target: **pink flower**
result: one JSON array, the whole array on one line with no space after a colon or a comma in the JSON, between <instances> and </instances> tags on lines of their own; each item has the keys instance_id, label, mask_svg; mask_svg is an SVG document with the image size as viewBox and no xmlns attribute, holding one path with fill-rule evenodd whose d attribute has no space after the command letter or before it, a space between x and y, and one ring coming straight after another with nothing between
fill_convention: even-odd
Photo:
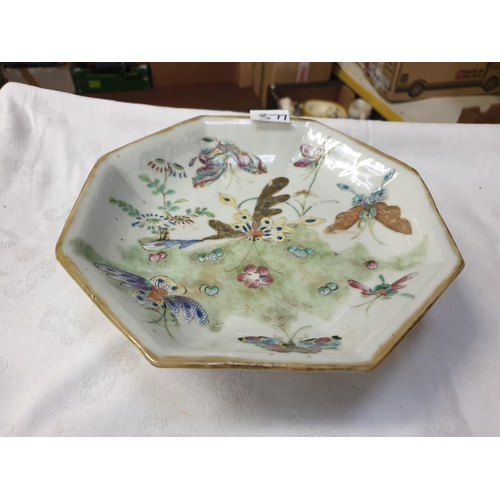
<instances>
[{"instance_id":1,"label":"pink flower","mask_svg":"<svg viewBox=\"0 0 500 500\"><path fill-rule=\"evenodd\" d=\"M244 268L244 272L237 275L237 280L245 283L247 287L253 288L257 288L261 285L268 285L272 284L274 280L269 274L269 269L265 267L257 267L253 265L249 265Z\"/></svg>"},{"instance_id":2,"label":"pink flower","mask_svg":"<svg viewBox=\"0 0 500 500\"><path fill-rule=\"evenodd\" d=\"M167 257L167 253L165 252L157 252L159 253L151 254L149 256L149 260L152 262L156 262Z\"/></svg>"}]
</instances>

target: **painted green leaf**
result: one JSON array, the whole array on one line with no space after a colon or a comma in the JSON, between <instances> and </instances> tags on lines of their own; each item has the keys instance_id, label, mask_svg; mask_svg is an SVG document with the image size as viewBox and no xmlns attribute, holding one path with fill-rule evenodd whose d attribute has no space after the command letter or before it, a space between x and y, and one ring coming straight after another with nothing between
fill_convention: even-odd
<instances>
[{"instance_id":1,"label":"painted green leaf","mask_svg":"<svg viewBox=\"0 0 500 500\"><path fill-rule=\"evenodd\" d=\"M212 218L216 216L215 215L213 212L206 211L208 212L205 212L205 214L208 218Z\"/></svg>"},{"instance_id":2,"label":"painted green leaf","mask_svg":"<svg viewBox=\"0 0 500 500\"><path fill-rule=\"evenodd\" d=\"M139 174L139 179L143 181L144 182L151 182L151 181L150 177L146 174L141 174L140 176Z\"/></svg>"},{"instance_id":3,"label":"painted green leaf","mask_svg":"<svg viewBox=\"0 0 500 500\"><path fill-rule=\"evenodd\" d=\"M147 184L148 189L149 188L153 188L154 186L154 184L150 182Z\"/></svg>"},{"instance_id":4,"label":"painted green leaf","mask_svg":"<svg viewBox=\"0 0 500 500\"><path fill-rule=\"evenodd\" d=\"M175 211L179 210L180 207L174 205L174 207L173 205L170 209L171 211Z\"/></svg>"},{"instance_id":5,"label":"painted green leaf","mask_svg":"<svg viewBox=\"0 0 500 500\"><path fill-rule=\"evenodd\" d=\"M160 193L160 191L159 190L155 190L151 192L153 193L151 194L156 195Z\"/></svg>"},{"instance_id":6,"label":"painted green leaf","mask_svg":"<svg viewBox=\"0 0 500 500\"><path fill-rule=\"evenodd\" d=\"M158 210L163 210L166 208L163 206L158 206L158 208L157 206Z\"/></svg>"},{"instance_id":7,"label":"painted green leaf","mask_svg":"<svg viewBox=\"0 0 500 500\"><path fill-rule=\"evenodd\" d=\"M155 186L156 185L160 184L160 180L156 178L154 181Z\"/></svg>"},{"instance_id":8,"label":"painted green leaf","mask_svg":"<svg viewBox=\"0 0 500 500\"><path fill-rule=\"evenodd\" d=\"M191 214L192 210L190 209L186 209L185 213L188 215Z\"/></svg>"},{"instance_id":9,"label":"painted green leaf","mask_svg":"<svg viewBox=\"0 0 500 500\"><path fill-rule=\"evenodd\" d=\"M180 198L174 202L177 204L178 203L182 203L187 201L187 200L183 198Z\"/></svg>"},{"instance_id":10,"label":"painted green leaf","mask_svg":"<svg viewBox=\"0 0 500 500\"><path fill-rule=\"evenodd\" d=\"M168 195L172 195L175 194L175 190L170 189L164 194Z\"/></svg>"},{"instance_id":11,"label":"painted green leaf","mask_svg":"<svg viewBox=\"0 0 500 500\"><path fill-rule=\"evenodd\" d=\"M113 204L117 204L119 203L118 200L117 200L113 198L109 198L109 202Z\"/></svg>"}]
</instances>

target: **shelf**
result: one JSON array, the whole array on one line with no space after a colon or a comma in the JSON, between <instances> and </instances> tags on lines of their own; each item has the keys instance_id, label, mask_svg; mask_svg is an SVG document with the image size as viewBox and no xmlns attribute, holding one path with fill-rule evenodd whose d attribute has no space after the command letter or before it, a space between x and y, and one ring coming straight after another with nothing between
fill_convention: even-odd
<instances>
[{"instance_id":1,"label":"shelf","mask_svg":"<svg viewBox=\"0 0 500 500\"><path fill-rule=\"evenodd\" d=\"M243 112L247 113L252 109L261 109L261 103L251 88L239 88L238 83L221 83L217 84L189 85L160 87L142 91L85 94L86 97L90 97L124 102L184 108Z\"/></svg>"}]
</instances>

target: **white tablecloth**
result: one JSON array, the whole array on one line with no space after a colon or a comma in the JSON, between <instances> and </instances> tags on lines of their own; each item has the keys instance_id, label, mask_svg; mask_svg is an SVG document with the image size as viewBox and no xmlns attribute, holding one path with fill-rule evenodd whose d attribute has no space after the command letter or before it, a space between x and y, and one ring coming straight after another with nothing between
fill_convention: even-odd
<instances>
[{"instance_id":1,"label":"white tablecloth","mask_svg":"<svg viewBox=\"0 0 500 500\"><path fill-rule=\"evenodd\" d=\"M329 120L324 122L415 167L423 176L466 261L466 268L414 330L373 373L301 373L218 370L160 369L152 367L129 341L103 315L55 260L54 248L66 218L91 168L101 155L131 141L201 113L193 110L133 105L80 97L9 83L0 93L0 436L71 435L190 435L383 436L500 435L500 217L500 125L438 125Z\"/></svg>"}]
</instances>

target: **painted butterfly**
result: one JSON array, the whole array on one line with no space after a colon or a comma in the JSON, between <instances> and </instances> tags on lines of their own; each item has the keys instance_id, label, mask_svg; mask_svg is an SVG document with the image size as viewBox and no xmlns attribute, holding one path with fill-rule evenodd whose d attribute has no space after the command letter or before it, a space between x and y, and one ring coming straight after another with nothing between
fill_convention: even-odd
<instances>
[{"instance_id":1,"label":"painted butterfly","mask_svg":"<svg viewBox=\"0 0 500 500\"><path fill-rule=\"evenodd\" d=\"M360 289L363 296L375 296L372 300L354 307L357 307L368 304L367 311L370 308L374 301L380 298L386 299L390 299L397 294L407 298L414 298L414 294L405 293L401 293L398 291L406 287L403 283L417 276L418 272L413 272L397 280L391 284L386 283L383 274L378 275L381 283L372 288L369 287L355 280L348 280L348 284L353 288Z\"/></svg>"},{"instance_id":2,"label":"painted butterfly","mask_svg":"<svg viewBox=\"0 0 500 500\"><path fill-rule=\"evenodd\" d=\"M292 164L296 167L303 168L309 168L313 169L319 165L323 160L325 158L326 150L325 146L320 146L315 148L310 144L303 144L300 146L300 150L303 157Z\"/></svg>"},{"instance_id":3,"label":"painted butterfly","mask_svg":"<svg viewBox=\"0 0 500 500\"><path fill-rule=\"evenodd\" d=\"M240 150L234 142L225 140L221 140L211 137L203 137L202 142L201 151L197 157L203 165L196 172L193 181L193 187L203 187L212 183L221 177L225 172L229 165L233 164L237 166L242 170L252 174L260 174L267 173L267 168L257 156ZM189 162L189 166L193 166L196 160L195 158Z\"/></svg>"},{"instance_id":4,"label":"painted butterfly","mask_svg":"<svg viewBox=\"0 0 500 500\"><path fill-rule=\"evenodd\" d=\"M306 354L312 354L320 352L324 349L335 349L341 345L342 338L338 336L324 337L308 339L294 343L294 338L298 332L306 328L310 328L310 326L306 326L297 330L291 338L287 341L276 338L261 336L254 336L240 337L238 340L246 344L252 344L267 350L275 352L287 353L294 352ZM289 335L283 330L287 336Z\"/></svg>"},{"instance_id":5,"label":"painted butterfly","mask_svg":"<svg viewBox=\"0 0 500 500\"><path fill-rule=\"evenodd\" d=\"M336 336L316 338L309 339L295 343L293 341L289 342L284 342L275 338L260 336L250 336L238 338L240 341L246 344L252 344L267 350L275 352L287 353L294 352L306 354L312 354L320 352L324 349L335 349L341 345L341 337Z\"/></svg>"},{"instance_id":6,"label":"painted butterfly","mask_svg":"<svg viewBox=\"0 0 500 500\"><path fill-rule=\"evenodd\" d=\"M184 296L186 292L186 288L181 284L177 283L167 276L157 276L149 279L109 266L99 263L94 263L95 266L106 273L108 277L118 281L124 286L133 288L132 296L135 301L141 305L147 308L161 313L160 319L153 321L157 323L162 319L169 335L172 336L168 327L166 316L167 310L170 314L173 322L178 326L177 316L182 312L185 321L189 322L194 321L204 328L209 322L207 313L199 303L188 297Z\"/></svg>"},{"instance_id":7,"label":"painted butterfly","mask_svg":"<svg viewBox=\"0 0 500 500\"><path fill-rule=\"evenodd\" d=\"M371 226L377 221L389 229L404 234L412 234L411 226L409 221L401 217L401 212L399 207L395 206L388 206L385 202L388 197L388 190L383 186L393 178L396 170L392 170L384 176L381 186L369 195L359 194L349 185L339 183L337 186L344 191L349 191L354 194L352 201L353 207L347 211L339 213L336 217L334 223L330 225L325 229L325 233L332 234L342 230L347 230L357 223L360 230L356 237L367 227L368 227L374 238L377 239L374 234Z\"/></svg>"}]
</instances>

